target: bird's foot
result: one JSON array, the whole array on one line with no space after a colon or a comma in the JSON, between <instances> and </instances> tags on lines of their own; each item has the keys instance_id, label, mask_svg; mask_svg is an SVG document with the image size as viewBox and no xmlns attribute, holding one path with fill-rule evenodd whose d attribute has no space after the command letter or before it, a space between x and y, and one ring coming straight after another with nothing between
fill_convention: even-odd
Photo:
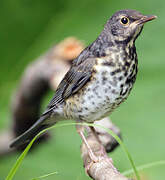
<instances>
[{"instance_id":1,"label":"bird's foot","mask_svg":"<svg viewBox=\"0 0 165 180\"><path fill-rule=\"evenodd\" d=\"M112 164L113 163L112 159L108 156L103 146L101 144L100 149L101 150L97 150L97 157L93 152L92 150L92 153L94 154L94 158L92 154L92 158L91 155L88 150L88 154L90 159L91 159L85 166L85 171L87 175L91 174L89 172L92 167L95 163L100 163L101 161L106 162L109 164Z\"/></svg>"},{"instance_id":2,"label":"bird's foot","mask_svg":"<svg viewBox=\"0 0 165 180\"><path fill-rule=\"evenodd\" d=\"M90 147L89 145L89 148L87 147L90 159L91 159L93 163L97 163L99 160L99 159L94 153Z\"/></svg>"},{"instance_id":3,"label":"bird's foot","mask_svg":"<svg viewBox=\"0 0 165 180\"><path fill-rule=\"evenodd\" d=\"M86 138L83 132L84 131L84 127L80 125L76 125L77 132L78 132L80 136L88 151L90 159L95 163L96 162L98 162L98 159L92 150L89 144L88 143Z\"/></svg>"}]
</instances>

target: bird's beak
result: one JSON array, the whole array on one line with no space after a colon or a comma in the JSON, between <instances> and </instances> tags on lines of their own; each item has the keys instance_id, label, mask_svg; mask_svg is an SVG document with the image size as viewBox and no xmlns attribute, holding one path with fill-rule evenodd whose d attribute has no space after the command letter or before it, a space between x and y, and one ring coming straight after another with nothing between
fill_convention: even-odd
<instances>
[{"instance_id":1,"label":"bird's beak","mask_svg":"<svg viewBox=\"0 0 165 180\"><path fill-rule=\"evenodd\" d=\"M143 16L138 20L136 22L138 25L143 24L149 21L153 20L157 18L157 16L153 15L146 15L148 16Z\"/></svg>"}]
</instances>

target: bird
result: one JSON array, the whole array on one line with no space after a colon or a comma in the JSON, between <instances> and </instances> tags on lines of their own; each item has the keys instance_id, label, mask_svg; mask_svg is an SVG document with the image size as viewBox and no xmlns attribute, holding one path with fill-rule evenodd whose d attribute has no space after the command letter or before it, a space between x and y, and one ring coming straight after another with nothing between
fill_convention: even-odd
<instances>
[{"instance_id":1,"label":"bird","mask_svg":"<svg viewBox=\"0 0 165 180\"><path fill-rule=\"evenodd\" d=\"M70 68L59 85L54 96L37 122L29 129L13 141L10 145L10 147L16 147L32 139L37 134L44 129L53 126L56 122L67 119L71 119L81 124L82 122L93 123L111 114L113 110L117 108L120 104L126 100L135 82L138 70L138 59L136 51L135 42L138 37L141 33L145 23L156 18L154 15L144 15L138 11L126 9L118 11L112 15L95 41L88 46L80 53L78 57L74 59ZM87 147L90 157L95 161L97 160L89 145L83 132L82 126L78 124L77 129L80 136Z\"/></svg>"}]
</instances>

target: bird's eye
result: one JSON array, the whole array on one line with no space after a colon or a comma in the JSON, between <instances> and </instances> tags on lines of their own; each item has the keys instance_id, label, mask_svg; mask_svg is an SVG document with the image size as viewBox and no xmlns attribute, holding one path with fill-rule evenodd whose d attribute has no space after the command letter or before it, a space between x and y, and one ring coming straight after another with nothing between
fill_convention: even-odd
<instances>
[{"instance_id":1,"label":"bird's eye","mask_svg":"<svg viewBox=\"0 0 165 180\"><path fill-rule=\"evenodd\" d=\"M120 21L122 25L127 25L129 22L129 18L125 17L122 17Z\"/></svg>"}]
</instances>

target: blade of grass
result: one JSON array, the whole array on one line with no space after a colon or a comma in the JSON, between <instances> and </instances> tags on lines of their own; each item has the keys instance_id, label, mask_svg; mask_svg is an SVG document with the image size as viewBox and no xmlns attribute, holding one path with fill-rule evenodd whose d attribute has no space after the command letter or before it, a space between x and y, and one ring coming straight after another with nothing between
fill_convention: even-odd
<instances>
[{"instance_id":1,"label":"blade of grass","mask_svg":"<svg viewBox=\"0 0 165 180\"><path fill-rule=\"evenodd\" d=\"M95 126L99 127L103 129L108 133L113 136L116 140L121 146L123 150L126 154L130 162L136 176L137 180L140 180L140 177L137 170L132 158L126 147L119 137L112 131L107 128L104 127L99 125L86 123L65 123L63 124L55 125L46 129L45 129L36 135L31 141L26 148L22 153L15 163L7 176L5 180L12 180L17 171L21 164L23 160L27 154L30 149L32 145L36 139L38 137L42 134L48 130L52 129L53 128L68 126L73 125L80 124L78 125L90 126L95 127Z\"/></svg>"},{"instance_id":2,"label":"blade of grass","mask_svg":"<svg viewBox=\"0 0 165 180\"><path fill-rule=\"evenodd\" d=\"M163 161L158 161L150 163L149 163L136 167L138 171L142 171L142 170L157 166L164 165L165 165L165 160L161 160ZM124 171L122 174L125 176L126 176L130 175L134 173L133 169L129 169L131 170Z\"/></svg>"},{"instance_id":3,"label":"blade of grass","mask_svg":"<svg viewBox=\"0 0 165 180\"><path fill-rule=\"evenodd\" d=\"M37 137L36 135L28 145L26 148L19 157L16 162L13 166L8 175L6 178L6 180L12 180L14 176L22 162L26 155L30 149L33 143Z\"/></svg>"},{"instance_id":4,"label":"blade of grass","mask_svg":"<svg viewBox=\"0 0 165 180\"><path fill-rule=\"evenodd\" d=\"M53 172L51 173L37 177L38 178L33 178L30 180L36 180L44 178L46 178L55 174L57 174L57 172Z\"/></svg>"}]
</instances>

